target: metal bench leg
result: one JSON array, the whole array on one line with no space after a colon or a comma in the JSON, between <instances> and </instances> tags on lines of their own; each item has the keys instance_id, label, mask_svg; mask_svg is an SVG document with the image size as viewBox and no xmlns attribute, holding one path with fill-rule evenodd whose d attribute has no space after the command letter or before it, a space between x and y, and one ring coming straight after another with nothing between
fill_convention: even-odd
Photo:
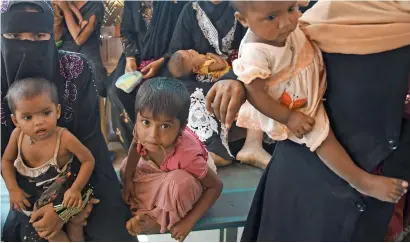
<instances>
[{"instance_id":1,"label":"metal bench leg","mask_svg":"<svg viewBox=\"0 0 410 243\"><path fill-rule=\"evenodd\" d=\"M220 229L220 242L237 242L238 228L228 228L226 229Z\"/></svg>"},{"instance_id":2,"label":"metal bench leg","mask_svg":"<svg viewBox=\"0 0 410 243\"><path fill-rule=\"evenodd\" d=\"M238 228L227 228L226 231L226 242L237 242Z\"/></svg>"}]
</instances>

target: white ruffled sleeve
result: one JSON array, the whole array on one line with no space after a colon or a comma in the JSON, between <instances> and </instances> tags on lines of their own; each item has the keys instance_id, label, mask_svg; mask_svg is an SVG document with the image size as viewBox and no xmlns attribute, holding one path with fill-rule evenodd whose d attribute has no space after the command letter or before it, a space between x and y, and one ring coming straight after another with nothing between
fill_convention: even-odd
<instances>
[{"instance_id":1,"label":"white ruffled sleeve","mask_svg":"<svg viewBox=\"0 0 410 243\"><path fill-rule=\"evenodd\" d=\"M263 79L270 77L272 65L267 50L257 43L248 43L241 46L238 59L234 60L232 64L233 70L238 79L246 84L250 83L254 80L258 78Z\"/></svg>"}]
</instances>

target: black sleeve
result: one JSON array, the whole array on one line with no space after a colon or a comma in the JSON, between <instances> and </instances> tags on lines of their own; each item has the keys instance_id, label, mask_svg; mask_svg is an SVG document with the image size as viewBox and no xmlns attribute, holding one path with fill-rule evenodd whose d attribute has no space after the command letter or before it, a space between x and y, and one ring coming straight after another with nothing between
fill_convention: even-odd
<instances>
[{"instance_id":1,"label":"black sleeve","mask_svg":"<svg viewBox=\"0 0 410 243\"><path fill-rule=\"evenodd\" d=\"M124 1L123 15L121 24L120 29L122 45L123 45L124 53L126 57L134 57L140 54L140 50L138 50L137 41L138 35L139 34L135 32L135 26L132 15L133 13L133 6L133 2L131 1Z\"/></svg>"},{"instance_id":2,"label":"black sleeve","mask_svg":"<svg viewBox=\"0 0 410 243\"><path fill-rule=\"evenodd\" d=\"M194 33L193 28L197 20L193 18L193 8L190 2L185 5L179 16L178 20L176 24L172 38L169 47L169 56L179 50L184 50L193 49L194 43L192 36Z\"/></svg>"},{"instance_id":3,"label":"black sleeve","mask_svg":"<svg viewBox=\"0 0 410 243\"><path fill-rule=\"evenodd\" d=\"M237 80L237 77L234 73L231 67L231 70L220 78L219 80L224 80L228 79Z\"/></svg>"}]
</instances>

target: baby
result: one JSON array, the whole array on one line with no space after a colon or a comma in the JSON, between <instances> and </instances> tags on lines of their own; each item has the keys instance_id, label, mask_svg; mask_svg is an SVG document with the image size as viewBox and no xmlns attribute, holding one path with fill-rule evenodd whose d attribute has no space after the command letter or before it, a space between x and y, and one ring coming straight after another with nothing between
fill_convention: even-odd
<instances>
[{"instance_id":1,"label":"baby","mask_svg":"<svg viewBox=\"0 0 410 243\"><path fill-rule=\"evenodd\" d=\"M363 194L384 201L395 203L407 192L408 182L393 178L389 178L368 173L357 166L340 144L332 132L322 99L326 88L326 73L321 52L314 44L309 41L298 26L298 20L301 15L298 9L298 1L233 1L236 11L235 15L240 22L249 29L240 46L239 57L233 63L233 69L239 80L243 82L246 89L248 102L241 107L238 116L237 124L246 128L265 131L273 140L282 140L289 139L300 144L304 144L317 154L326 166L357 190Z\"/></svg>"},{"instance_id":2,"label":"baby","mask_svg":"<svg viewBox=\"0 0 410 243\"><path fill-rule=\"evenodd\" d=\"M216 81L226 73L229 72L230 68L231 68L227 61L221 57L215 54L211 53L207 53L206 55L200 54L194 50L179 50L172 55L168 63L168 68L174 78L180 78L192 74L204 75L208 77L208 79L214 82Z\"/></svg>"},{"instance_id":3,"label":"baby","mask_svg":"<svg viewBox=\"0 0 410 243\"><path fill-rule=\"evenodd\" d=\"M2 158L2 175L10 195L10 208L15 210L20 211L29 217L34 209L38 209L50 203L54 203L54 208L62 220L69 223L65 226L67 233L62 230L54 237L46 239L50 241L84 241L83 227L69 222L70 218L80 212L87 204L93 190L87 185L94 168L94 159L90 151L72 134L67 130L56 125L60 116L61 110L55 85L47 80L38 78L28 78L14 82L7 93L7 101L12 113L11 118L16 127L11 136ZM30 224L28 228L23 230L26 238L31 241L41 240L34 228ZM71 165L74 156L80 161L81 166L77 176L71 174Z\"/></svg>"}]
</instances>

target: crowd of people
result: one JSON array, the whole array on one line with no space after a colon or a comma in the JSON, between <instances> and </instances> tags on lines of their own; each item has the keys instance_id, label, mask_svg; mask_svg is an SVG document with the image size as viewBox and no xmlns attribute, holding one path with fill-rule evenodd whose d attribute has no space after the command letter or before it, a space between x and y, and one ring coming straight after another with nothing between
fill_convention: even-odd
<instances>
[{"instance_id":1,"label":"crowd of people","mask_svg":"<svg viewBox=\"0 0 410 243\"><path fill-rule=\"evenodd\" d=\"M1 5L1 126L2 176L10 195L10 210L3 230L2 241L136 241L139 234L169 232L177 241L184 241L197 222L219 197L223 187L216 168L228 165L236 160L256 166L264 170L251 207L242 237L243 241L397 241L410 231L410 198L407 192L410 179L410 35L410 3L395 1L218 1L124 1L121 26L122 54L114 71L108 76L100 56L100 29L103 23L104 5L102 1L3 1ZM100 126L99 97L107 98L112 104L112 127L128 154L120 166L121 184L117 179ZM130 93L118 88L116 83L125 73L141 72L142 80ZM275 146L265 146L273 141Z\"/></svg>"}]
</instances>

